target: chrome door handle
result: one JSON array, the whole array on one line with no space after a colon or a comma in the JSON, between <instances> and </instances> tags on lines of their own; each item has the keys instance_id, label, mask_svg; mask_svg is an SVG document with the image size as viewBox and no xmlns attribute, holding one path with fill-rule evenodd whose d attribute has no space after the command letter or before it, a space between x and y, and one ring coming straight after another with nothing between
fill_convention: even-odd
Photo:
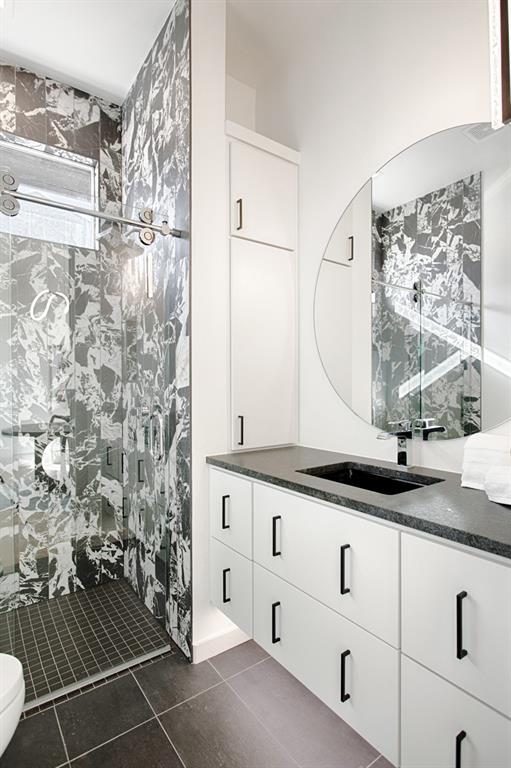
<instances>
[{"instance_id":1,"label":"chrome door handle","mask_svg":"<svg viewBox=\"0 0 511 768\"><path fill-rule=\"evenodd\" d=\"M162 461L164 454L164 426L162 414L158 411L154 410L150 418L150 450L153 457L156 461ZM154 450L154 443L153 428L152 426L154 418L157 418L158 426L158 453L155 457Z\"/></svg>"}]
</instances>

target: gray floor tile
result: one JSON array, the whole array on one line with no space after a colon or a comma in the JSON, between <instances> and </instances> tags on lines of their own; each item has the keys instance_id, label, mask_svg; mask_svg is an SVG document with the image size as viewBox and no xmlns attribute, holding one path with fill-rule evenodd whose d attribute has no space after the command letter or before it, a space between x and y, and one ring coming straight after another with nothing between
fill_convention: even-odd
<instances>
[{"instance_id":1,"label":"gray floor tile","mask_svg":"<svg viewBox=\"0 0 511 768\"><path fill-rule=\"evenodd\" d=\"M70 758L75 757L95 747L152 717L153 714L143 694L131 674L127 674L112 681L70 700L57 705L56 710Z\"/></svg>"},{"instance_id":2,"label":"gray floor tile","mask_svg":"<svg viewBox=\"0 0 511 768\"><path fill-rule=\"evenodd\" d=\"M250 768L296 768L296 764L248 710L227 685L224 683L161 715L160 719L187 768Z\"/></svg>"},{"instance_id":3,"label":"gray floor tile","mask_svg":"<svg viewBox=\"0 0 511 768\"><path fill-rule=\"evenodd\" d=\"M268 654L258 645L252 639L218 655L209 660L223 678L228 678L246 669L264 659L268 658Z\"/></svg>"},{"instance_id":4,"label":"gray floor tile","mask_svg":"<svg viewBox=\"0 0 511 768\"><path fill-rule=\"evenodd\" d=\"M29 717L21 721L6 751L0 759L0 768L52 768L65 762L66 757L62 740L53 707L41 713Z\"/></svg>"},{"instance_id":5,"label":"gray floor tile","mask_svg":"<svg viewBox=\"0 0 511 768\"><path fill-rule=\"evenodd\" d=\"M141 669L133 673L156 712L159 713L203 691L220 682L221 678L208 662L197 664L190 664L181 653L176 653Z\"/></svg>"},{"instance_id":6,"label":"gray floor tile","mask_svg":"<svg viewBox=\"0 0 511 768\"><path fill-rule=\"evenodd\" d=\"M154 719L83 756L72 763L73 768L139 768L143 766L147 768L182 768L182 764L159 723Z\"/></svg>"},{"instance_id":7,"label":"gray floor tile","mask_svg":"<svg viewBox=\"0 0 511 768\"><path fill-rule=\"evenodd\" d=\"M377 757L378 752L273 659L269 659L231 679L229 683L256 716L280 742L303 768L364 768Z\"/></svg>"}]
</instances>

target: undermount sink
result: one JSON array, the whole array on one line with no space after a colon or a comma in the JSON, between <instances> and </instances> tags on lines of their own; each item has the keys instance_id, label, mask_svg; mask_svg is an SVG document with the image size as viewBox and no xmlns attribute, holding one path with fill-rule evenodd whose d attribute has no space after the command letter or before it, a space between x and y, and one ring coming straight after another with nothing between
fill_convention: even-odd
<instances>
[{"instance_id":1,"label":"undermount sink","mask_svg":"<svg viewBox=\"0 0 511 768\"><path fill-rule=\"evenodd\" d=\"M318 477L341 484L348 485L383 494L392 495L403 493L443 481L441 478L437 478L370 465L361 464L352 462L344 462L331 465L298 470L298 472Z\"/></svg>"}]
</instances>

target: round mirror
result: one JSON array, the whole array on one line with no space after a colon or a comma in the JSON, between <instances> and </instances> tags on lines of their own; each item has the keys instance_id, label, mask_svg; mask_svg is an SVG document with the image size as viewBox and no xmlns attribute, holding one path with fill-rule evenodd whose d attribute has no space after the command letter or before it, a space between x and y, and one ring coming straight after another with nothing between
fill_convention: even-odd
<instances>
[{"instance_id":1,"label":"round mirror","mask_svg":"<svg viewBox=\"0 0 511 768\"><path fill-rule=\"evenodd\" d=\"M492 428L511 418L511 124L495 131L488 123L459 126L431 136L404 150L371 177L344 211L329 240L317 277L314 316L317 346L325 371L336 392L355 413L383 432L396 432L405 425L421 431L425 439L457 438Z\"/></svg>"}]
</instances>

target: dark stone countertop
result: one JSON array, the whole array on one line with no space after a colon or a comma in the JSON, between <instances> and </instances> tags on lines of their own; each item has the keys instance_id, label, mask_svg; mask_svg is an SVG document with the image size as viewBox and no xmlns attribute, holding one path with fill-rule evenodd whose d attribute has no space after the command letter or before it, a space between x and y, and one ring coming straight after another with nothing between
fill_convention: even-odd
<instances>
[{"instance_id":1,"label":"dark stone countertop","mask_svg":"<svg viewBox=\"0 0 511 768\"><path fill-rule=\"evenodd\" d=\"M298 472L299 470L344 462L360 463L388 469L398 469L392 463L300 446L242 452L207 457L207 462L211 465L354 510L372 516L511 559L511 507L491 502L483 491L461 488L458 474L418 467L400 469L413 481L413 474L436 478L441 478L445 481L395 495L386 495Z\"/></svg>"}]
</instances>

